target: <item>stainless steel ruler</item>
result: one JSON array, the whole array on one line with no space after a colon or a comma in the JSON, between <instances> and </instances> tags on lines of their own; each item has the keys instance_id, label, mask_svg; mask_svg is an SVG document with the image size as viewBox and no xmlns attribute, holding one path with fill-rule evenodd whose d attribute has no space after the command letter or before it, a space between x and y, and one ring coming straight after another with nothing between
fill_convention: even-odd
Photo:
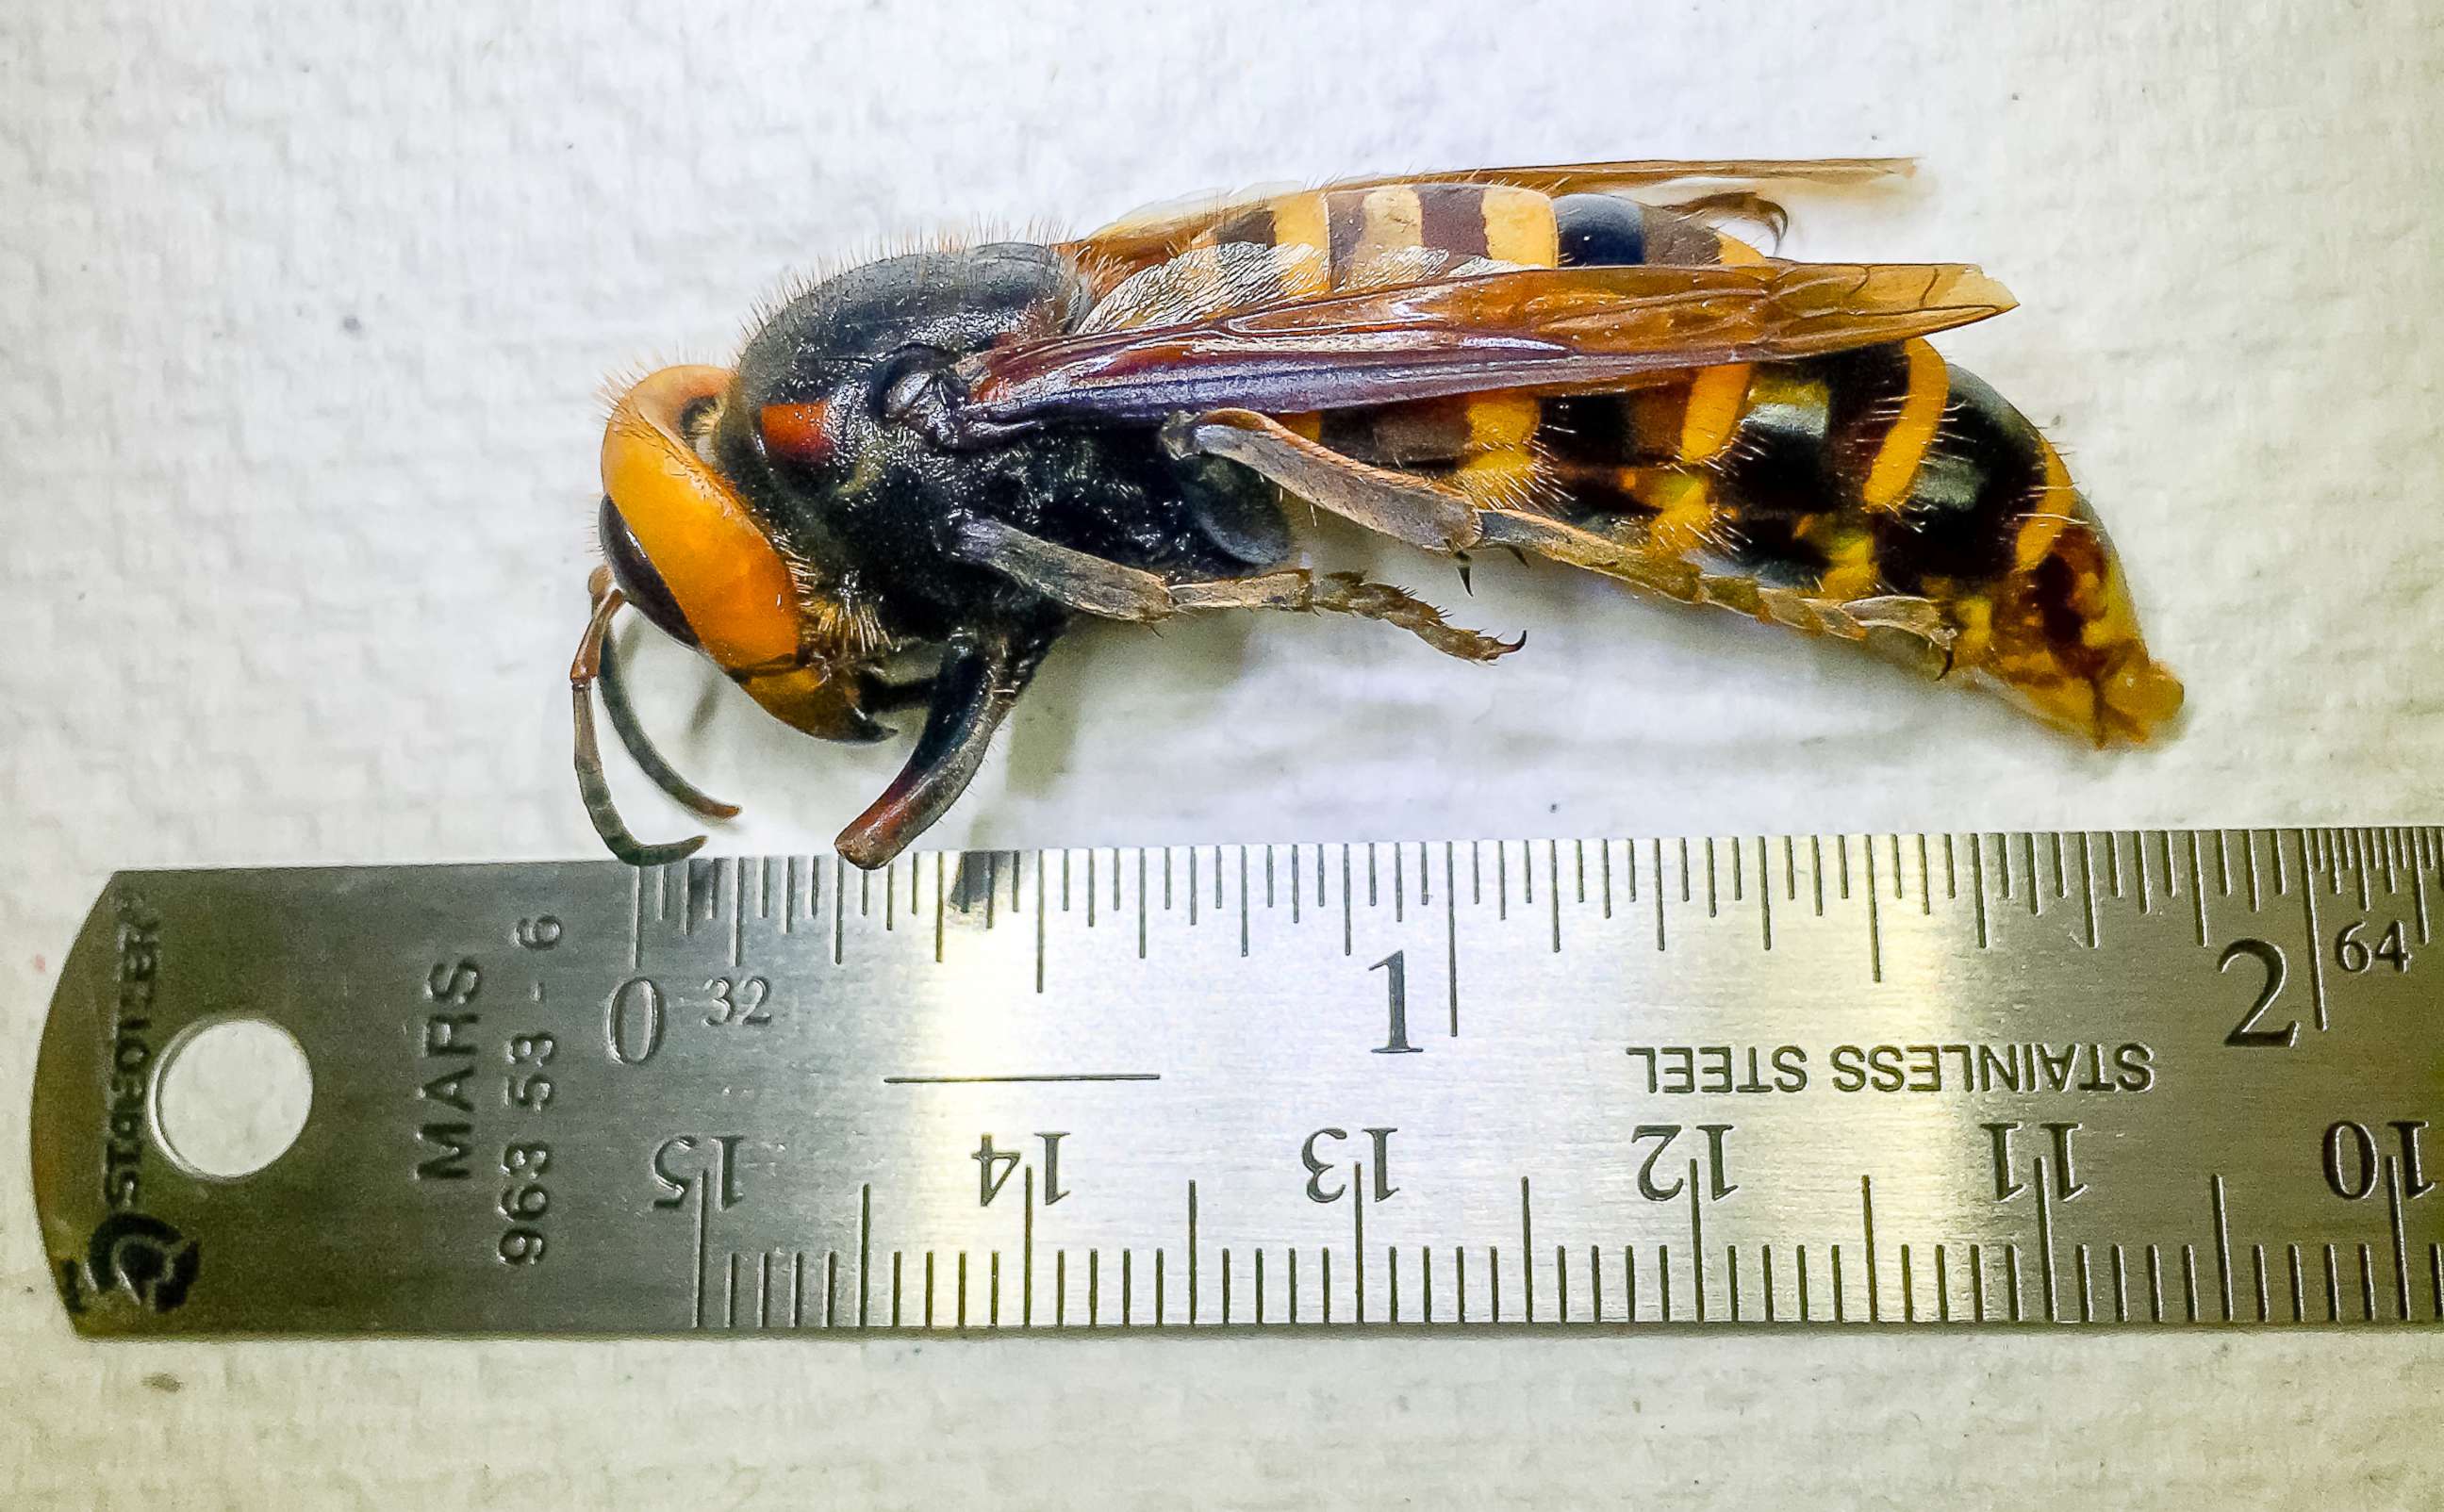
<instances>
[{"instance_id":1,"label":"stainless steel ruler","mask_svg":"<svg viewBox=\"0 0 2444 1512\"><path fill-rule=\"evenodd\" d=\"M2431 938L2444 846L2435 828L1282 845L919 856L868 876L824 857L695 860L643 874L606 863L124 874L108 885L64 969L40 1055L31 1130L41 1227L65 1306L87 1333L789 1331L1509 1324L2435 1324L2444 1312L2444 955ZM162 1137L161 1069L203 1024L265 1018L303 1048L313 1099L295 1145L251 1176L201 1177Z\"/></svg>"}]
</instances>

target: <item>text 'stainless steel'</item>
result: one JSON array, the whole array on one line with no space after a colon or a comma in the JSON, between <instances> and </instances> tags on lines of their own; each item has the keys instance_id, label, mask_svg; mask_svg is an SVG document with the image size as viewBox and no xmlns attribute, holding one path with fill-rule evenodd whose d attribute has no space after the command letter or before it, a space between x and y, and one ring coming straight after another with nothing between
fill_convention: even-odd
<instances>
[{"instance_id":1,"label":"text 'stainless steel'","mask_svg":"<svg viewBox=\"0 0 2444 1512\"><path fill-rule=\"evenodd\" d=\"M2444 1315L2444 958L2434 942L2439 833L2388 829L1290 846L916 856L866 874L829 857L685 862L648 872L608 863L122 875L99 901L61 977L35 1079L35 1193L60 1295L86 1332L840 1330L1185 1325L1837 1322L2429 1324ZM158 1067L194 1027L233 1014L268 1017L296 1037L313 1069L314 1103L296 1146L255 1175L213 1182L183 1170L157 1135Z\"/></svg>"}]
</instances>

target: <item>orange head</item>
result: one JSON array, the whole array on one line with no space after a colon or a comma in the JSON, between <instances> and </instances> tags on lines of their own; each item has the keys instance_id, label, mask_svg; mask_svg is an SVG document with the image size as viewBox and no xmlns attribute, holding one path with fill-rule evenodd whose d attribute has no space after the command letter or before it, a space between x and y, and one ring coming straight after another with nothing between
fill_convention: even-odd
<instances>
[{"instance_id":1,"label":"orange head","mask_svg":"<svg viewBox=\"0 0 2444 1512\"><path fill-rule=\"evenodd\" d=\"M736 489L698 453L694 440L711 429L732 376L727 369L693 364L661 369L633 386L619 401L605 429L601 464L603 496L598 522L602 547L620 592L662 631L703 653L777 718L807 733L832 739L865 740L882 733L858 708L855 671L824 630L831 604L807 591Z\"/></svg>"}]
</instances>

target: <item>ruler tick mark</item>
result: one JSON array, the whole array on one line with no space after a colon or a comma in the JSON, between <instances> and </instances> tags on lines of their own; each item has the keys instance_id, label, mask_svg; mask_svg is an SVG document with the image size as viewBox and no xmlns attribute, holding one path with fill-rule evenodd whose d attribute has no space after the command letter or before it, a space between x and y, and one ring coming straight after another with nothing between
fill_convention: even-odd
<instances>
[{"instance_id":1,"label":"ruler tick mark","mask_svg":"<svg viewBox=\"0 0 2444 1512\"><path fill-rule=\"evenodd\" d=\"M1952 1320L1952 1308L1947 1269L1947 1250L1944 1243L1938 1242L1935 1248L1935 1284L1937 1300L1937 1321L1948 1322Z\"/></svg>"},{"instance_id":2,"label":"ruler tick mark","mask_svg":"<svg viewBox=\"0 0 2444 1512\"><path fill-rule=\"evenodd\" d=\"M2394 1253L2398 1319L2407 1323L2411 1318L2411 1304L2408 1251L2401 1208L2402 1196L2402 1180L2396 1156L2388 1154L2383 1158L2391 1240Z\"/></svg>"},{"instance_id":3,"label":"ruler tick mark","mask_svg":"<svg viewBox=\"0 0 2444 1512\"><path fill-rule=\"evenodd\" d=\"M1562 947L1561 925L1561 902L1558 871L1558 855L1556 842L1547 840L1548 881L1548 910L1550 920L1550 947L1552 953L1560 953Z\"/></svg>"},{"instance_id":4,"label":"ruler tick mark","mask_svg":"<svg viewBox=\"0 0 2444 1512\"><path fill-rule=\"evenodd\" d=\"M1364 1168L1362 1163L1353 1163L1350 1191L1352 1202L1353 1228L1352 1262L1351 1265L1355 1320L1364 1323L1366 1300L1364 1261L1366 1251L1363 1224L1365 1202Z\"/></svg>"},{"instance_id":5,"label":"ruler tick mark","mask_svg":"<svg viewBox=\"0 0 2444 1512\"><path fill-rule=\"evenodd\" d=\"M1973 832L1971 836L1972 847L1972 894L1977 945L1981 950L1990 949L1990 943L1984 874L1982 836ZM2006 883L2008 897L2008 872Z\"/></svg>"},{"instance_id":6,"label":"ruler tick mark","mask_svg":"<svg viewBox=\"0 0 2444 1512\"><path fill-rule=\"evenodd\" d=\"M2254 1298L2256 1308L2256 1320L2261 1323L2268 1321L2270 1315L2270 1301L2266 1268L2266 1259L2263 1244L2253 1243L2250 1246L2251 1254Z\"/></svg>"},{"instance_id":7,"label":"ruler tick mark","mask_svg":"<svg viewBox=\"0 0 2444 1512\"><path fill-rule=\"evenodd\" d=\"M1867 1271L1866 1285L1870 1321L1880 1321L1879 1277L1873 1213L1871 1178L1862 1174L1860 1181L1862 1228ZM1872 847L1868 856L1872 866ZM1869 894L1872 901L1872 878Z\"/></svg>"},{"instance_id":8,"label":"ruler tick mark","mask_svg":"<svg viewBox=\"0 0 2444 1512\"><path fill-rule=\"evenodd\" d=\"M2305 1322L2305 1297L2304 1268L2301 1250L2297 1242L2286 1245L2289 1285L2289 1297L2294 1323Z\"/></svg>"},{"instance_id":9,"label":"ruler tick mark","mask_svg":"<svg viewBox=\"0 0 2444 1512\"><path fill-rule=\"evenodd\" d=\"M884 1085L936 1085L1063 1082L1143 1082L1160 1080L1160 1073L1059 1073L957 1076L944 1075L884 1076L881 1080Z\"/></svg>"},{"instance_id":10,"label":"ruler tick mark","mask_svg":"<svg viewBox=\"0 0 2444 1512\"><path fill-rule=\"evenodd\" d=\"M1758 869L1759 873L1758 897L1762 941L1762 949L1769 951L1773 947L1768 856L1766 838L1760 836L1757 840L1759 852Z\"/></svg>"},{"instance_id":11,"label":"ruler tick mark","mask_svg":"<svg viewBox=\"0 0 2444 1512\"><path fill-rule=\"evenodd\" d=\"M696 1189L697 1221L694 1248L693 1311L693 1325L699 1330L705 1326L705 1273L708 1258L710 1214L705 1181L700 1178L694 1183Z\"/></svg>"},{"instance_id":12,"label":"ruler tick mark","mask_svg":"<svg viewBox=\"0 0 2444 1512\"><path fill-rule=\"evenodd\" d=\"M1454 848L1451 842L1445 841L1445 920L1447 984L1450 1037L1456 1038L1459 1032L1459 980L1457 970L1455 889L1453 885Z\"/></svg>"},{"instance_id":13,"label":"ruler tick mark","mask_svg":"<svg viewBox=\"0 0 2444 1512\"><path fill-rule=\"evenodd\" d=\"M1658 838L1650 842L1654 882L1655 940L1657 951L1663 951L1667 948L1666 933L1662 853Z\"/></svg>"},{"instance_id":14,"label":"ruler tick mark","mask_svg":"<svg viewBox=\"0 0 2444 1512\"><path fill-rule=\"evenodd\" d=\"M1701 1323L1706 1320L1705 1259L1698 1162L1691 1160L1687 1184L1690 1199L1692 1289L1695 1320Z\"/></svg>"},{"instance_id":15,"label":"ruler tick mark","mask_svg":"<svg viewBox=\"0 0 2444 1512\"><path fill-rule=\"evenodd\" d=\"M2202 866L2202 858L2196 831L2190 831L2187 837L2192 880L2192 895L2197 944L2203 948L2209 943L2206 899L2206 888ZM2168 853L2168 875L2171 869Z\"/></svg>"},{"instance_id":16,"label":"ruler tick mark","mask_svg":"<svg viewBox=\"0 0 2444 1512\"><path fill-rule=\"evenodd\" d=\"M1250 913L1247 851L1243 845L1238 851L1239 893L1239 955L1246 959L1250 953ZM1217 860L1217 880L1220 868Z\"/></svg>"},{"instance_id":17,"label":"ruler tick mark","mask_svg":"<svg viewBox=\"0 0 2444 1512\"><path fill-rule=\"evenodd\" d=\"M2328 1010L2323 967L2323 938L2317 914L2312 867L2307 849L2308 842L2305 830L2294 830L2301 855L2302 894L2307 937L2306 946L2316 1027L2322 1032L2329 1028Z\"/></svg>"},{"instance_id":18,"label":"ruler tick mark","mask_svg":"<svg viewBox=\"0 0 2444 1512\"><path fill-rule=\"evenodd\" d=\"M2039 1235L2041 1274L2046 1322L2051 1323L2060 1321L2049 1206L2047 1198L2048 1177L2046 1159L2041 1156L2036 1159L2034 1187Z\"/></svg>"},{"instance_id":19,"label":"ruler tick mark","mask_svg":"<svg viewBox=\"0 0 2444 1512\"><path fill-rule=\"evenodd\" d=\"M645 872L628 866L628 969L635 969L645 962Z\"/></svg>"},{"instance_id":20,"label":"ruler tick mark","mask_svg":"<svg viewBox=\"0 0 2444 1512\"><path fill-rule=\"evenodd\" d=\"M2224 1179L2219 1172L2211 1176L2211 1196L2215 1226L2220 1299L2224 1322L2232 1321L2234 1313L2229 1227Z\"/></svg>"},{"instance_id":21,"label":"ruler tick mark","mask_svg":"<svg viewBox=\"0 0 2444 1512\"><path fill-rule=\"evenodd\" d=\"M1972 1243L1969 1247L1969 1259L1972 1320L1981 1323L1987 1321L1982 1247L1981 1244Z\"/></svg>"},{"instance_id":22,"label":"ruler tick mark","mask_svg":"<svg viewBox=\"0 0 2444 1512\"><path fill-rule=\"evenodd\" d=\"M2149 1293L2149 1318L2151 1322L2159 1323L2164 1321L2161 1259L2158 1245L2152 1243L2146 1246L2147 1274Z\"/></svg>"},{"instance_id":23,"label":"ruler tick mark","mask_svg":"<svg viewBox=\"0 0 2444 1512\"><path fill-rule=\"evenodd\" d=\"M2415 854L2411 858L2411 883L2419 942L2423 945L2430 943L2430 916L2426 887L2427 881L2427 868L2418 862ZM2414 839L2414 851L2417 845Z\"/></svg>"},{"instance_id":24,"label":"ruler tick mark","mask_svg":"<svg viewBox=\"0 0 2444 1512\"><path fill-rule=\"evenodd\" d=\"M1526 1321L1533 1322L1536 1318L1532 1257L1534 1253L1529 1177L1522 1176L1520 1180L1520 1216L1522 1251L1521 1263Z\"/></svg>"},{"instance_id":25,"label":"ruler tick mark","mask_svg":"<svg viewBox=\"0 0 2444 1512\"><path fill-rule=\"evenodd\" d=\"M1873 844L1871 839L1863 844L1866 877L1866 906L1870 951L1871 982L1880 983L1882 979L1879 919L1875 857ZM1847 895L1846 876L1842 894Z\"/></svg>"},{"instance_id":26,"label":"ruler tick mark","mask_svg":"<svg viewBox=\"0 0 2444 1512\"><path fill-rule=\"evenodd\" d=\"M2084 913L2085 944L2092 950L2098 948L2098 914L2091 861L2090 843L2086 832L2083 831L2078 836L2083 905ZM2117 876L2116 895L2119 896Z\"/></svg>"},{"instance_id":27,"label":"ruler tick mark","mask_svg":"<svg viewBox=\"0 0 2444 1512\"><path fill-rule=\"evenodd\" d=\"M1344 957L1354 952L1354 909L1352 894L1352 860L1349 845L1343 844L1341 848L1342 855L1341 882Z\"/></svg>"},{"instance_id":28,"label":"ruler tick mark","mask_svg":"<svg viewBox=\"0 0 2444 1512\"><path fill-rule=\"evenodd\" d=\"M744 894L744 859L731 857L728 867L731 882L731 921L730 963L734 969L743 964L743 940L746 911Z\"/></svg>"}]
</instances>

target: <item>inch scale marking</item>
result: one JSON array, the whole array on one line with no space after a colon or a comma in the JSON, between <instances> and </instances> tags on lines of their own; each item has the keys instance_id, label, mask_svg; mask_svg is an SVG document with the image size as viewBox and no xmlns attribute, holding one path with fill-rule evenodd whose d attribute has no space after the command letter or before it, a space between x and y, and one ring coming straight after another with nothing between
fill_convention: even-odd
<instances>
[{"instance_id":1,"label":"inch scale marking","mask_svg":"<svg viewBox=\"0 0 2444 1512\"><path fill-rule=\"evenodd\" d=\"M61 1298L85 1332L615 1332L1468 1324L2435 1324L2444 1314L2444 954L2428 958L2444 841L2433 828L1350 844L925 855L864 875L827 857L695 859L646 874L605 863L121 875L97 904L56 992L35 1081L35 1194ZM185 1034L228 1016L271 1019L306 1051L315 1103L296 1146L254 1175L220 1182L191 1172L157 1134L158 1073Z\"/></svg>"}]
</instances>

